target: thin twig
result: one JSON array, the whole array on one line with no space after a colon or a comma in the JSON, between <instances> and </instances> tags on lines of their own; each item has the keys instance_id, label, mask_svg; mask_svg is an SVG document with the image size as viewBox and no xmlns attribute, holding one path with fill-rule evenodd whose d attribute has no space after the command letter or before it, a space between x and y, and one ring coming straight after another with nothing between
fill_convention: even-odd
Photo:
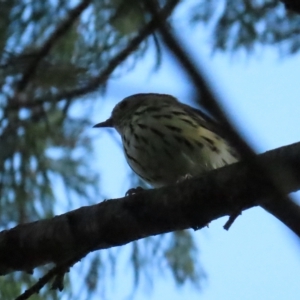
<instances>
[{"instance_id":1,"label":"thin twig","mask_svg":"<svg viewBox=\"0 0 300 300\"><path fill-rule=\"evenodd\" d=\"M66 262L57 265L50 270L33 285L16 298L14 299L17 300L26 300L33 295L38 293L42 288L56 276L59 276L62 281L62 277L69 269L71 267L76 263L86 256L86 255L91 250L87 250L80 254Z\"/></svg>"},{"instance_id":2,"label":"thin twig","mask_svg":"<svg viewBox=\"0 0 300 300\"><path fill-rule=\"evenodd\" d=\"M166 19L172 12L176 6L178 4L179 0L168 1L168 2L164 8L140 31L138 35L131 40L126 47L122 50L113 58L110 61L106 68L97 76L92 79L89 83L82 87L69 91L62 92L61 94L56 95L51 99L54 101L58 101L62 99L78 97L94 91L100 86L105 83L114 70L134 51L135 51L142 42L151 34L157 29L158 25L158 19Z\"/></svg>"},{"instance_id":3,"label":"thin twig","mask_svg":"<svg viewBox=\"0 0 300 300\"><path fill-rule=\"evenodd\" d=\"M30 80L35 73L39 63L50 51L54 45L65 33L69 29L84 10L88 7L92 0L84 0L80 3L73 9L69 12L69 16L59 24L55 31L50 36L43 45L37 53L35 53L35 58L25 71L21 79L18 83L16 87L17 93L25 89Z\"/></svg>"},{"instance_id":4,"label":"thin twig","mask_svg":"<svg viewBox=\"0 0 300 300\"><path fill-rule=\"evenodd\" d=\"M103 71L93 78L85 85L81 87L67 91L64 91L58 94L51 96L46 99L46 96L44 94L42 97L36 98L33 101L20 103L18 107L23 107L30 108L45 102L56 102L61 101L65 99L72 99L80 96L85 95L94 91L106 82L109 77L118 66L134 51L135 51L142 42L157 29L158 25L157 19L153 18L149 23L144 26L137 35L128 43L126 47L119 52L115 57L113 57ZM158 14L157 18L166 19L172 12L176 6L179 2L179 0L168 1L168 3L161 10Z\"/></svg>"},{"instance_id":5,"label":"thin twig","mask_svg":"<svg viewBox=\"0 0 300 300\"><path fill-rule=\"evenodd\" d=\"M237 212L230 215L228 220L227 221L224 225L223 228L228 231L232 225L239 215L241 215L241 211L239 212Z\"/></svg>"}]
</instances>

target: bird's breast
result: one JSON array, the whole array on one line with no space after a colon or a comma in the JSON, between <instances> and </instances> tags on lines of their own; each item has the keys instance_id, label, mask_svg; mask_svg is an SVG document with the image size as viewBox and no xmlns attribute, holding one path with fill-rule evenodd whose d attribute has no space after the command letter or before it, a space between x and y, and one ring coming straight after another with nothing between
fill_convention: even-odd
<instances>
[{"instance_id":1,"label":"bird's breast","mask_svg":"<svg viewBox=\"0 0 300 300\"><path fill-rule=\"evenodd\" d=\"M159 118L148 117L142 118L131 123L123 130L122 137L123 147L127 161L131 168L143 179L154 187L162 186L174 183L183 177L188 174L194 176L198 175L204 172L233 162L237 160L230 153L230 148L224 140L212 132L200 126L193 120L184 115L179 118L173 115L165 114Z\"/></svg>"}]
</instances>

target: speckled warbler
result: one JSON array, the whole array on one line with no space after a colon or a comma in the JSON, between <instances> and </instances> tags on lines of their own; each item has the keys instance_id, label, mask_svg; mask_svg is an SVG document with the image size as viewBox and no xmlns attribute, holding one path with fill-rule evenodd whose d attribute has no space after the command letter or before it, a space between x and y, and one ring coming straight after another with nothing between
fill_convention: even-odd
<instances>
[{"instance_id":1,"label":"speckled warbler","mask_svg":"<svg viewBox=\"0 0 300 300\"><path fill-rule=\"evenodd\" d=\"M200 111L182 103L170 95L149 93L150 94L138 94L127 97L115 106L109 119L94 126L95 127L114 127L121 136L126 160L135 173L148 183L154 187L159 187L174 183L188 175L195 176L212 169L236 162L239 158L235 151L222 136L219 125Z\"/></svg>"}]
</instances>

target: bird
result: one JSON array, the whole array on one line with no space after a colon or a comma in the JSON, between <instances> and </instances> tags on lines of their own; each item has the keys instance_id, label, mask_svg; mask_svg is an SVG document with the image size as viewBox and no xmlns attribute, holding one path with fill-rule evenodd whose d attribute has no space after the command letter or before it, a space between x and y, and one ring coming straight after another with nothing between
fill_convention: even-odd
<instances>
[{"instance_id":1,"label":"bird","mask_svg":"<svg viewBox=\"0 0 300 300\"><path fill-rule=\"evenodd\" d=\"M155 188L171 185L187 178L198 176L211 170L239 161L239 155L226 139L219 124L207 114L186 104L180 102L174 97L168 94L148 93L140 93L126 97L113 108L111 115L108 119L93 126L97 128L113 128L120 134L126 160L133 171L143 180Z\"/></svg>"}]
</instances>

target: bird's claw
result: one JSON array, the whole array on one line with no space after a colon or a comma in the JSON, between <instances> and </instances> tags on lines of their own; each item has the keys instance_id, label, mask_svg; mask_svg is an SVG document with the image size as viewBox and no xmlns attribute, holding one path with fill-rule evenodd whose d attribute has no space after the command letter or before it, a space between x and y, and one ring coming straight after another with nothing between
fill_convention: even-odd
<instances>
[{"instance_id":1,"label":"bird's claw","mask_svg":"<svg viewBox=\"0 0 300 300\"><path fill-rule=\"evenodd\" d=\"M143 188L139 186L138 187L129 189L125 194L125 197L134 195L135 194L139 193L145 190L143 189L145 188Z\"/></svg>"}]
</instances>

